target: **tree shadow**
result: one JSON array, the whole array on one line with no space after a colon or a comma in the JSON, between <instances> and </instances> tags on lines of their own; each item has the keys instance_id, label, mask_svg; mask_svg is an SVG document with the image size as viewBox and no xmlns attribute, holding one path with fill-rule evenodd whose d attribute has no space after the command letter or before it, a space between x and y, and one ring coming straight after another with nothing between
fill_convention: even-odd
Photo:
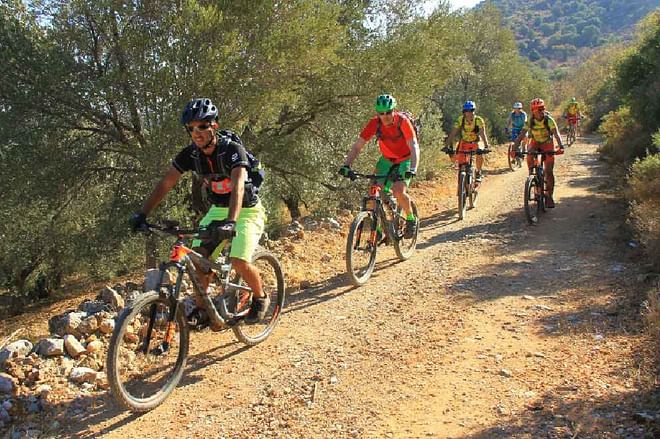
<instances>
[{"instance_id":1,"label":"tree shadow","mask_svg":"<svg viewBox=\"0 0 660 439\"><path fill-rule=\"evenodd\" d=\"M463 437L473 439L514 438L525 437L564 438L648 438L657 437L660 433L660 414L646 411L642 408L648 405L648 401L659 401L658 390L650 390L639 393L633 393L617 399L586 397L579 397L581 389L573 386L561 386L553 389L529 402L525 410L501 418L497 425Z\"/></svg>"}]
</instances>

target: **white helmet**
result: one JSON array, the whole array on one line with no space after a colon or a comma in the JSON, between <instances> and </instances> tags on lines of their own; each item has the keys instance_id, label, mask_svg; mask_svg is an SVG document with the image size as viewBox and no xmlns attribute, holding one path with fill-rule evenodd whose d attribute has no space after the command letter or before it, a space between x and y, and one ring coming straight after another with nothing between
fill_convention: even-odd
<instances>
[{"instance_id":1,"label":"white helmet","mask_svg":"<svg viewBox=\"0 0 660 439\"><path fill-rule=\"evenodd\" d=\"M522 103L520 102L515 102L513 105L513 109L522 109L523 107Z\"/></svg>"}]
</instances>

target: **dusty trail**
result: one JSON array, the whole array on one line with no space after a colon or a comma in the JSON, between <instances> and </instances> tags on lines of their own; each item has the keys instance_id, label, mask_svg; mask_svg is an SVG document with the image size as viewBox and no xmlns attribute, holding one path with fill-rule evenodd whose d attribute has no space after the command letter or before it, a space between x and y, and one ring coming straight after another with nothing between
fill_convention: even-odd
<instances>
[{"instance_id":1,"label":"dusty trail","mask_svg":"<svg viewBox=\"0 0 660 439\"><path fill-rule=\"evenodd\" d=\"M612 240L618 235L609 224L618 224L618 206L607 192L605 171L597 160L596 143L578 143L557 160L557 208L543 216L538 227L528 227L521 209L524 172L491 171L484 184L477 209L469 212L465 221L455 221L454 197L441 200L434 212L425 211L418 254L404 263L396 263L392 250L381 253L376 273L366 286L353 290L340 277L291 295L281 325L266 343L247 350L228 334L193 333L189 362L181 385L161 407L140 417L119 411L107 396L98 400L98 407L70 420L68 434L85 437L348 437L644 437L645 430L631 422L632 410L640 396L638 377L629 372L641 337L630 323L621 295L634 268L622 261L622 248Z\"/></svg>"}]
</instances>

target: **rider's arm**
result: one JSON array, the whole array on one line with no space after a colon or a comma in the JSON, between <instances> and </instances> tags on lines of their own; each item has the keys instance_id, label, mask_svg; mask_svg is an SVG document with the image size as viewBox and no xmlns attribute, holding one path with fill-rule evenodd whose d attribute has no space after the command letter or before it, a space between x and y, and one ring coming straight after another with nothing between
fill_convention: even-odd
<instances>
[{"instance_id":1,"label":"rider's arm","mask_svg":"<svg viewBox=\"0 0 660 439\"><path fill-rule=\"evenodd\" d=\"M513 114L509 113L506 124L506 128L510 130L512 127L512 115Z\"/></svg>"},{"instance_id":2,"label":"rider's arm","mask_svg":"<svg viewBox=\"0 0 660 439\"><path fill-rule=\"evenodd\" d=\"M410 147L411 151L411 171L416 171L419 160L420 151L418 142L417 141L416 137L411 138L413 139L408 140L408 146Z\"/></svg>"},{"instance_id":3,"label":"rider's arm","mask_svg":"<svg viewBox=\"0 0 660 439\"><path fill-rule=\"evenodd\" d=\"M368 142L361 137L358 138L354 143L345 160L343 165L350 167L361 151L364 146Z\"/></svg>"},{"instance_id":4,"label":"rider's arm","mask_svg":"<svg viewBox=\"0 0 660 439\"><path fill-rule=\"evenodd\" d=\"M170 164L170 166L145 202L141 210L145 215L149 215L154 208L157 207L162 200L171 189L175 185L182 174L180 171Z\"/></svg>"},{"instance_id":5,"label":"rider's arm","mask_svg":"<svg viewBox=\"0 0 660 439\"><path fill-rule=\"evenodd\" d=\"M515 140L515 141L518 145L522 140L524 140L526 135L528 131L526 124L521 130L520 134L518 136Z\"/></svg>"},{"instance_id":6,"label":"rider's arm","mask_svg":"<svg viewBox=\"0 0 660 439\"><path fill-rule=\"evenodd\" d=\"M563 148L563 143L557 124L554 124L553 128L552 129L552 133L557 142L558 145L562 148Z\"/></svg>"},{"instance_id":7,"label":"rider's arm","mask_svg":"<svg viewBox=\"0 0 660 439\"><path fill-rule=\"evenodd\" d=\"M459 129L458 127L454 127L450 132L446 142L446 146L452 148L453 148L453 146L454 138L459 131Z\"/></svg>"},{"instance_id":8,"label":"rider's arm","mask_svg":"<svg viewBox=\"0 0 660 439\"><path fill-rule=\"evenodd\" d=\"M479 131L479 135L481 138L483 142L486 149L489 149L490 147L487 136L485 124L484 124L480 127Z\"/></svg>"},{"instance_id":9,"label":"rider's arm","mask_svg":"<svg viewBox=\"0 0 660 439\"><path fill-rule=\"evenodd\" d=\"M247 169L242 166L237 166L232 169L231 173L232 189L230 197L229 208L227 220L236 222L240 212L243 201L245 186L245 182L247 178Z\"/></svg>"}]
</instances>

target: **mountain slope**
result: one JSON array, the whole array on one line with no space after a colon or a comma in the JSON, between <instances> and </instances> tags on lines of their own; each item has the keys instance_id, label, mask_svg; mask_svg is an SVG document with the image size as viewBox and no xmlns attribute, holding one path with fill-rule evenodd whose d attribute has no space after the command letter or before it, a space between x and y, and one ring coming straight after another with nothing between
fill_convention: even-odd
<instances>
[{"instance_id":1,"label":"mountain slope","mask_svg":"<svg viewBox=\"0 0 660 439\"><path fill-rule=\"evenodd\" d=\"M559 2L552 0L529 0L522 2L515 0L488 0L480 5L492 4L501 11L505 23L509 25L516 35L519 47L523 55L545 67L569 61L577 62L579 55L587 54L591 49L609 42L619 41L630 37L635 24L643 17L653 10L660 7L660 0L570 0Z\"/></svg>"}]
</instances>

